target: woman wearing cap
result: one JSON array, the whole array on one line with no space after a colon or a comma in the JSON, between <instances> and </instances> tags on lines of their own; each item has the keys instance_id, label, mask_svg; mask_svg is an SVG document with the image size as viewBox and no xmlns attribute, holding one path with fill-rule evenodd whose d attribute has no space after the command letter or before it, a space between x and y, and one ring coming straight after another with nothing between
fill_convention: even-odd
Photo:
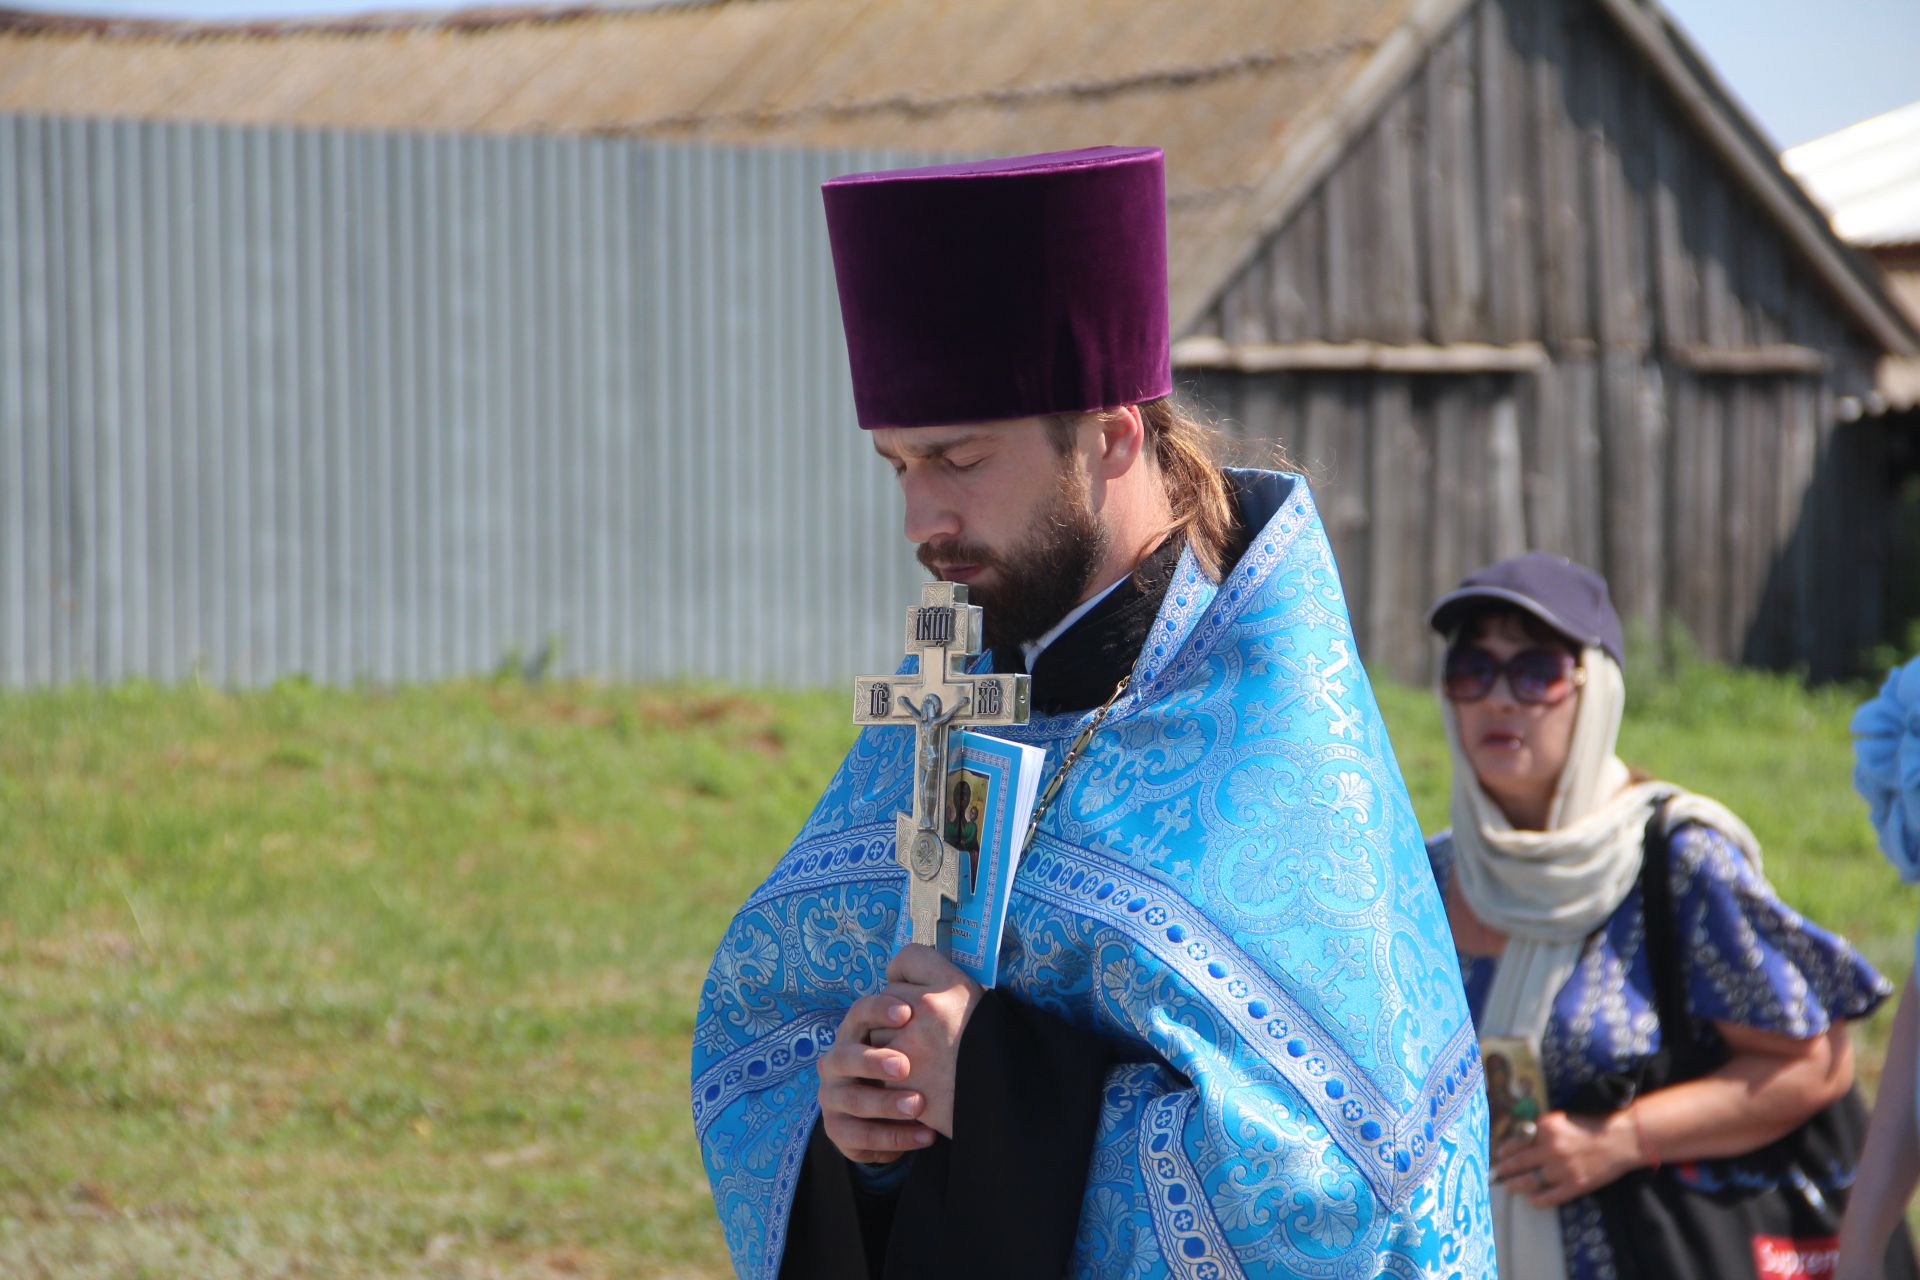
<instances>
[{"instance_id":1,"label":"woman wearing cap","mask_svg":"<svg viewBox=\"0 0 1920 1280\"><path fill-rule=\"evenodd\" d=\"M1548 1087L1547 1111L1493 1153L1495 1227L1501 1274L1531 1280L1614 1276L1616 1250L1594 1194L1637 1168L1745 1155L1792 1133L1850 1089L1854 1064L1845 1022L1871 1012L1891 988L1848 944L1784 906L1760 873L1758 843L1737 816L1711 800L1634 773L1614 755L1624 702L1621 626L1598 574L1558 557L1529 552L1473 573L1435 605L1429 621L1448 641L1439 690L1453 759L1452 828L1429 842L1478 1032L1531 1048ZM1702 1076L1641 1093L1615 1111L1591 1098L1600 1081L1628 1079L1655 1053L1661 1039L1640 874L1644 858L1665 854L1673 920L1691 1025L1722 1061ZM1715 1274L1754 1273L1748 1257Z\"/></svg>"}]
</instances>

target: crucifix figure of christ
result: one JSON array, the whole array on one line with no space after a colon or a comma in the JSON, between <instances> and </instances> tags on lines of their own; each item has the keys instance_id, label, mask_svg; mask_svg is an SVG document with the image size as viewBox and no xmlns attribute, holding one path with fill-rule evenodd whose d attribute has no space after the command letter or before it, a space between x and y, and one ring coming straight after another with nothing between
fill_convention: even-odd
<instances>
[{"instance_id":1,"label":"crucifix figure of christ","mask_svg":"<svg viewBox=\"0 0 1920 1280\"><path fill-rule=\"evenodd\" d=\"M948 902L958 902L962 852L945 841L948 734L954 728L1021 724L1029 720L1029 677L1022 675L973 675L965 672L966 661L980 653L983 609L968 603L964 585L935 581L923 586L921 603L906 610L906 651L918 658L917 674L858 678L855 685L854 722L859 725L913 725L916 734L913 811L896 818L896 858L909 872L908 908L912 942L945 948L940 926Z\"/></svg>"}]
</instances>

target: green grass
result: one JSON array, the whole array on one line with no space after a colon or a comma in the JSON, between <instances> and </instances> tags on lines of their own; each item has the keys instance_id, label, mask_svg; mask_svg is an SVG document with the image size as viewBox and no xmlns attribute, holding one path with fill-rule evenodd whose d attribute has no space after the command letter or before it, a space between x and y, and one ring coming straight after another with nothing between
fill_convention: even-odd
<instances>
[{"instance_id":1,"label":"green grass","mask_svg":"<svg viewBox=\"0 0 1920 1280\"><path fill-rule=\"evenodd\" d=\"M698 983L724 922L792 834L851 735L841 693L796 695L476 682L394 692L320 690L297 682L238 697L194 686L0 694L0 1275L10 1277L687 1277L725 1274L685 1103L688 1039ZM1850 786L1846 722L1859 690L1808 692L1780 678L1688 668L1634 704L1625 743L1628 758L1729 802L1766 841L1769 874L1795 904L1858 940L1892 975L1904 976L1916 904L1880 860ZM1390 687L1381 697L1424 823L1445 822L1445 757L1430 696ZM1878 1061L1885 1014L1868 1031L1870 1066Z\"/></svg>"},{"instance_id":2,"label":"green grass","mask_svg":"<svg viewBox=\"0 0 1920 1280\"><path fill-rule=\"evenodd\" d=\"M473 684L388 693L338 693L292 684L251 696L139 687L0 698L0 1251L0 1276L710 1274L720 1256L684 1102L693 996L723 922L789 835L851 733L838 714L845 699Z\"/></svg>"}]
</instances>

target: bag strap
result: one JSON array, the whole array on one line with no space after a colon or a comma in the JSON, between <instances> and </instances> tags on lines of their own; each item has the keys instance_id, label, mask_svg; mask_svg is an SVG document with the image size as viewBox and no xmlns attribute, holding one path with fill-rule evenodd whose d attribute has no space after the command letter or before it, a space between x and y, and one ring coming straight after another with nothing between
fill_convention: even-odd
<instances>
[{"instance_id":1,"label":"bag strap","mask_svg":"<svg viewBox=\"0 0 1920 1280\"><path fill-rule=\"evenodd\" d=\"M1645 830L1641 883L1645 945L1651 973L1655 1011L1661 1028L1662 1041L1673 1063L1676 1078L1687 1078L1699 1051L1688 1007L1685 964L1679 943L1677 919L1673 901L1669 841L1665 818L1670 796L1658 800Z\"/></svg>"}]
</instances>

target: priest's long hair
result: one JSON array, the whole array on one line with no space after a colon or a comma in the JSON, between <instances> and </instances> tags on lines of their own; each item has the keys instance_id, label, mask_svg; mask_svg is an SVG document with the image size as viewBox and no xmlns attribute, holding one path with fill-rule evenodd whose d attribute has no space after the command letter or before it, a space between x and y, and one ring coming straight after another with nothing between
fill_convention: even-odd
<instances>
[{"instance_id":1,"label":"priest's long hair","mask_svg":"<svg viewBox=\"0 0 1920 1280\"><path fill-rule=\"evenodd\" d=\"M1250 541L1252 532L1242 526L1222 468L1228 463L1229 443L1218 427L1187 410L1170 395L1138 404L1155 465L1165 488L1174 519L1172 530L1186 540L1203 572L1216 581L1236 563ZM1075 415L1058 415L1051 419L1053 444L1063 457L1073 448ZM1266 451L1262 464L1286 470L1294 469L1277 445Z\"/></svg>"},{"instance_id":2,"label":"priest's long hair","mask_svg":"<svg viewBox=\"0 0 1920 1280\"><path fill-rule=\"evenodd\" d=\"M1145 430L1172 509L1175 532L1184 536L1202 570L1216 582L1239 559L1252 535L1238 519L1233 497L1223 472L1224 437L1216 426L1187 412L1171 395L1140 404Z\"/></svg>"}]
</instances>

